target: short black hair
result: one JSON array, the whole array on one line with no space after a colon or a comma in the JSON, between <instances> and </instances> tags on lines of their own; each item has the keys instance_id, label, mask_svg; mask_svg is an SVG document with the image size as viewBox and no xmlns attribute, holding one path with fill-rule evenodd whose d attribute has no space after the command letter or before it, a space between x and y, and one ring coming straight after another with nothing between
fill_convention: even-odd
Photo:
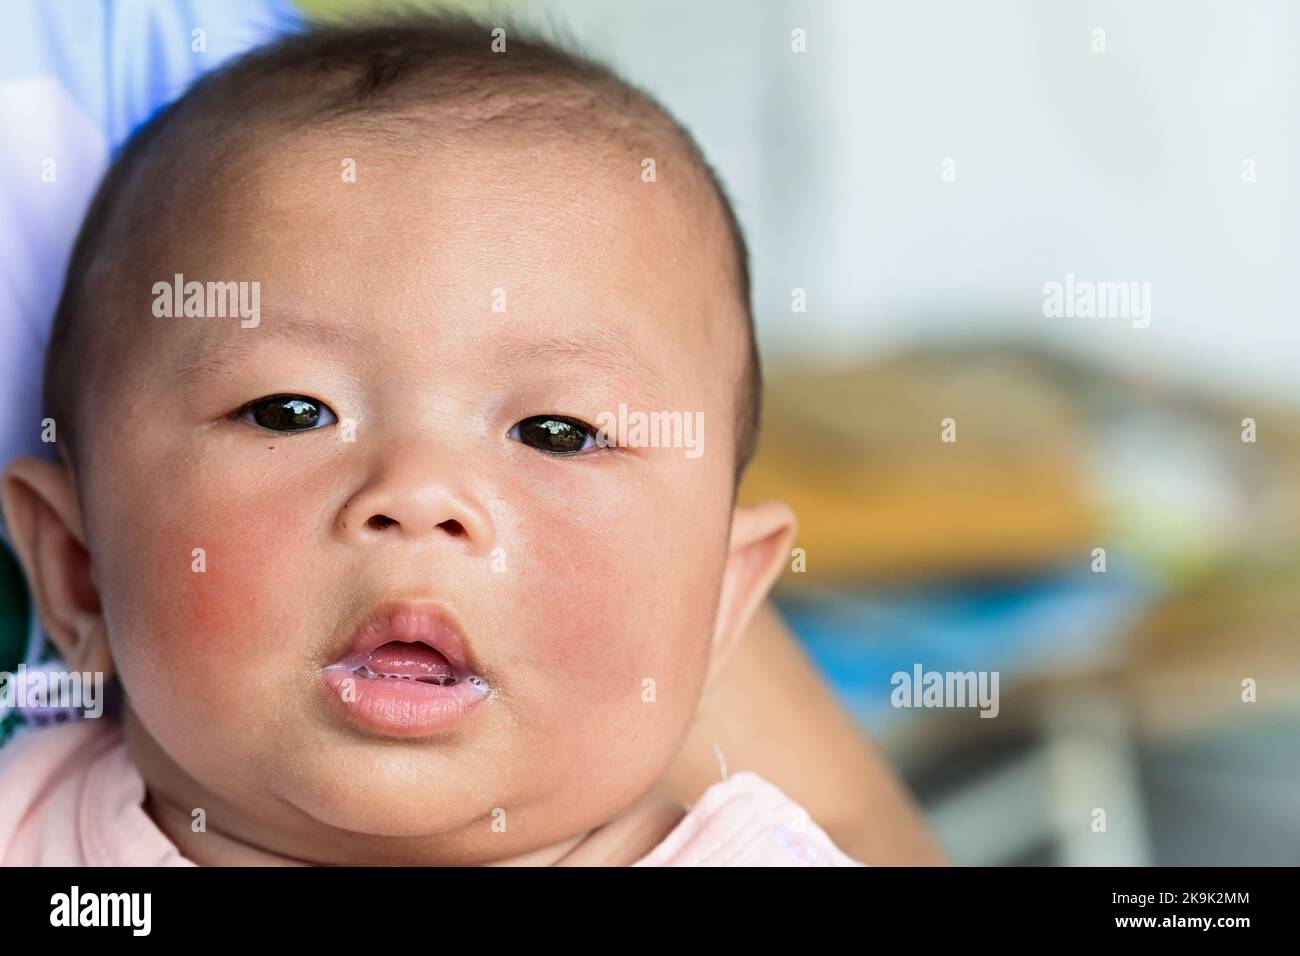
<instances>
[{"instance_id":1,"label":"short black hair","mask_svg":"<svg viewBox=\"0 0 1300 956\"><path fill-rule=\"evenodd\" d=\"M720 180L691 135L658 101L575 48L573 42L547 39L517 24L492 24L465 15L410 14L313 26L252 50L201 77L184 94L137 130L118 153L94 196L70 257L46 358L44 396L46 414L58 421L69 463L75 458L79 392L95 362L88 326L89 304L120 280L124 249L158 241L156 197L171 184L190 184L264 129L357 128L389 138L401 137L405 125L427 133L430 125L419 120L431 110L440 110L439 136L492 124L519 125L543 133L606 142L623 149L656 147L681 163L693 185L717 203L733 260L735 292L743 306L745 364L737 390L736 484L755 451L759 426L762 379L753 321L748 250L734 210ZM493 52L492 42L504 35L506 52Z\"/></svg>"}]
</instances>

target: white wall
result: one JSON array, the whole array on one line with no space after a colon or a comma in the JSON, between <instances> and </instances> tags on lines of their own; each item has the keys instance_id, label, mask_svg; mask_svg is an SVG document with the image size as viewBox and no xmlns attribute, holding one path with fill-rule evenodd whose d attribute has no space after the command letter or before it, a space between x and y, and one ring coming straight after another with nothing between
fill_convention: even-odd
<instances>
[{"instance_id":1,"label":"white wall","mask_svg":"<svg viewBox=\"0 0 1300 956\"><path fill-rule=\"evenodd\" d=\"M726 179L750 238L762 335L769 352L817 351L828 357L893 348L938 335L1013 333L1098 357L1106 362L1187 378L1218 390L1264 390L1300 402L1300 223L1300 4L1279 0L1103 2L988 0L754 2L750 0L545 0L525 8L566 21L593 49L661 97L690 126ZM1151 281L1152 325L1137 330L1125 319L1048 319L1042 315L1042 285L1071 272L1082 279ZM790 315L790 288L808 289L809 313ZM790 52L790 29L808 31L808 53ZM1242 159L1255 159L1258 182L1242 183ZM943 159L956 160L957 183L941 182ZM1106 53L1091 52L1093 28L1105 29Z\"/></svg>"}]
</instances>

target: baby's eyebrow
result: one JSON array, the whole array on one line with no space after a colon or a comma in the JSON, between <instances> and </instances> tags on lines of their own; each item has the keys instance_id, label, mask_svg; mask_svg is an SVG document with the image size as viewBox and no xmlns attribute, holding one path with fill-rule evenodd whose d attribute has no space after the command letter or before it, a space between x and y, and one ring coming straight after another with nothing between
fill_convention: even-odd
<instances>
[{"instance_id":1,"label":"baby's eyebrow","mask_svg":"<svg viewBox=\"0 0 1300 956\"><path fill-rule=\"evenodd\" d=\"M659 399L657 387L663 380L662 374L640 353L626 335L612 327L599 326L584 330L580 335L558 334L539 339L515 340L502 345L502 357L506 363L521 365L559 365L580 366L601 373L614 375L642 383L657 394L652 397Z\"/></svg>"},{"instance_id":2,"label":"baby's eyebrow","mask_svg":"<svg viewBox=\"0 0 1300 956\"><path fill-rule=\"evenodd\" d=\"M515 339L502 343L500 355L505 364L524 366L552 365L581 367L644 385L643 399L662 404L662 374L643 358L627 335L613 327L594 326L577 334L562 333L538 339ZM177 379L182 382L200 372L219 373L234 360L253 352L268 337L291 340L305 344L330 346L340 350L358 350L366 347L366 338L342 325L294 317L266 316L256 329L241 330L236 336L202 352L178 371Z\"/></svg>"},{"instance_id":3,"label":"baby's eyebrow","mask_svg":"<svg viewBox=\"0 0 1300 956\"><path fill-rule=\"evenodd\" d=\"M209 349L205 349L178 371L178 378L182 381L198 372L218 372L232 360L254 351L268 337L286 339L304 344L330 346L342 349L357 349L363 347L364 338L345 326L292 317L265 316L256 328L239 330L234 339L228 339Z\"/></svg>"}]
</instances>

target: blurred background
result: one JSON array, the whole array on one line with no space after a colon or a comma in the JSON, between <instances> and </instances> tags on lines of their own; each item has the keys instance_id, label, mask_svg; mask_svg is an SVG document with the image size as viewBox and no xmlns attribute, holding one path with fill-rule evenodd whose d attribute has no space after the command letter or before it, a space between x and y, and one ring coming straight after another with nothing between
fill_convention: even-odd
<instances>
[{"instance_id":1,"label":"blurred background","mask_svg":"<svg viewBox=\"0 0 1300 956\"><path fill-rule=\"evenodd\" d=\"M691 130L723 178L750 241L756 313L768 376L763 440L742 497L783 497L797 511L806 569L782 577L779 608L855 718L897 765L956 864L1294 864L1300 861L1300 237L1300 8L1288 2L858 2L854 0L552 0L451 6L501 10L559 28L662 100ZM995 720L963 708L894 708L892 674L923 670L998 673L1000 701ZM1150 291L1145 315L1048 315L1046 285L1135 281ZM392 4L299 0L309 17ZM1108 840L1091 839L1092 809L1106 808ZM0 594L16 635L22 596Z\"/></svg>"}]
</instances>

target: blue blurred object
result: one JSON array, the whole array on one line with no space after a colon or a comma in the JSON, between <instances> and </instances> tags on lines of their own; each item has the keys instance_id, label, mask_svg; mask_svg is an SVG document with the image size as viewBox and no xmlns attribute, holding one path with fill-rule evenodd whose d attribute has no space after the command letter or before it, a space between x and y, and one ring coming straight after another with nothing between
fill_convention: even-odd
<instances>
[{"instance_id":1,"label":"blue blurred object","mask_svg":"<svg viewBox=\"0 0 1300 956\"><path fill-rule=\"evenodd\" d=\"M863 726L873 733L896 725L898 720L925 716L925 710L891 707L892 675L900 671L910 674L918 663L926 671L999 671L999 694L1033 677L1104 664L1117 651L1128 628L1164 592L1161 584L1138 567L1114 561L1107 573L1056 573L1016 581L939 583L897 591L837 592L778 601L779 609L837 692Z\"/></svg>"}]
</instances>

